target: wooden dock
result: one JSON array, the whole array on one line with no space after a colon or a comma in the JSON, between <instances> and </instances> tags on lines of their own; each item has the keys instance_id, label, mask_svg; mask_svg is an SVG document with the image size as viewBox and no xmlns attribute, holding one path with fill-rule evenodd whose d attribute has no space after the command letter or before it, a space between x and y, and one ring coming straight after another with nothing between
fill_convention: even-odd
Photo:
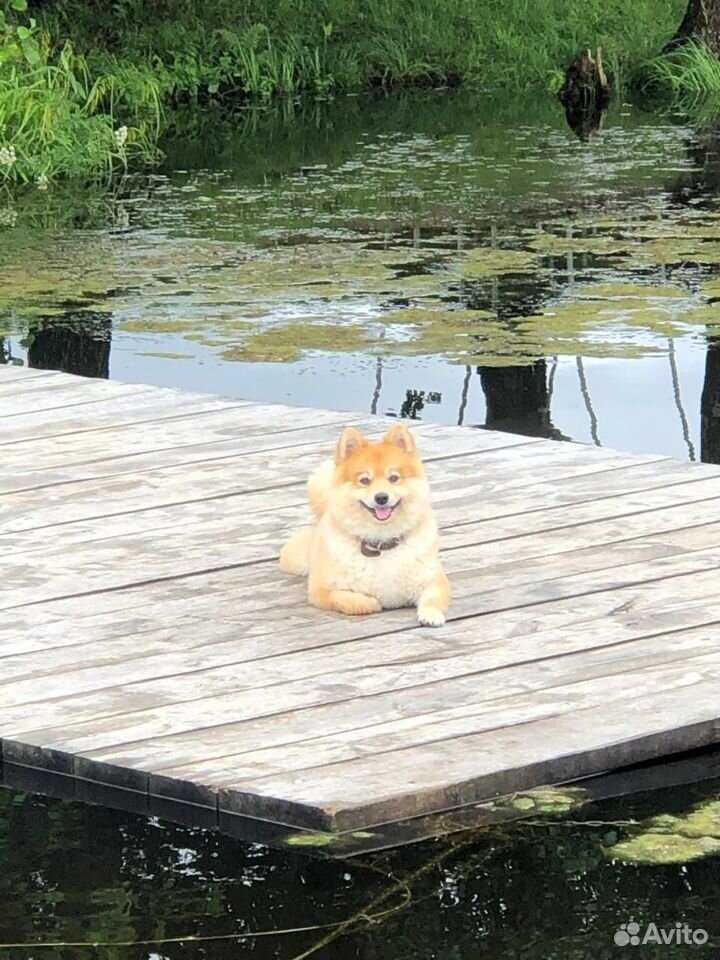
<instances>
[{"instance_id":1,"label":"wooden dock","mask_svg":"<svg viewBox=\"0 0 720 960\"><path fill-rule=\"evenodd\" d=\"M261 837L277 827L376 837L398 821L412 837L431 830L428 818L442 814L447 830L467 823L466 812L541 785L563 783L720 741L720 468L474 429L418 424L414 430L428 467L455 597L448 625L438 630L418 627L410 610L351 620L308 607L303 584L284 578L276 564L284 536L307 517L303 482L348 422L376 435L387 427L382 419L254 403L19 368L0 368L0 557L0 738L5 781L34 786L47 777L57 792L239 832L252 822Z\"/></svg>"}]
</instances>

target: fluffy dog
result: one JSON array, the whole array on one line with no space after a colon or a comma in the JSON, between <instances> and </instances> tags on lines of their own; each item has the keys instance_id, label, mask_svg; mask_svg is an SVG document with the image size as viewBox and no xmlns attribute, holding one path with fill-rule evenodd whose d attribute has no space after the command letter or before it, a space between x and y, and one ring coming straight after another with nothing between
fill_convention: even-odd
<instances>
[{"instance_id":1,"label":"fluffy dog","mask_svg":"<svg viewBox=\"0 0 720 960\"><path fill-rule=\"evenodd\" d=\"M296 532L281 551L280 566L285 573L308 576L309 601L317 607L351 615L361 615L394 608L416 606L419 623L429 626L443 625L452 591L440 561L437 526L431 506L429 488L424 468L411 434L403 424L391 427L381 442L372 442L355 428L344 429L336 446L335 461L322 464L311 476L308 483L309 502L318 520L313 527Z\"/></svg>"}]
</instances>

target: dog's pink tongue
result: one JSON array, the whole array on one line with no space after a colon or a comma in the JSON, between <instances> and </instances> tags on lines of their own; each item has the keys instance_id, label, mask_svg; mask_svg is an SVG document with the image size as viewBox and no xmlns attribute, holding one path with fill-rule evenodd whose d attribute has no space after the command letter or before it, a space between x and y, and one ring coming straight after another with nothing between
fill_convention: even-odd
<instances>
[{"instance_id":1,"label":"dog's pink tongue","mask_svg":"<svg viewBox=\"0 0 720 960\"><path fill-rule=\"evenodd\" d=\"M377 519L381 521L385 521L391 516L392 512L392 507L376 507L374 512Z\"/></svg>"}]
</instances>

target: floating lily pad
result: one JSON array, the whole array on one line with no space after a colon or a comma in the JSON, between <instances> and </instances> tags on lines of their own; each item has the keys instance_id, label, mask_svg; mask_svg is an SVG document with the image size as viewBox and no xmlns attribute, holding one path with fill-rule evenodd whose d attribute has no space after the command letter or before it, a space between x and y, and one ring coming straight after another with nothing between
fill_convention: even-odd
<instances>
[{"instance_id":1,"label":"floating lily pad","mask_svg":"<svg viewBox=\"0 0 720 960\"><path fill-rule=\"evenodd\" d=\"M720 301L716 303L706 303L695 306L688 310L684 315L685 322L691 324L703 324L712 327L717 327L720 323Z\"/></svg>"},{"instance_id":2,"label":"floating lily pad","mask_svg":"<svg viewBox=\"0 0 720 960\"><path fill-rule=\"evenodd\" d=\"M720 278L707 281L702 285L702 293L709 298L720 298Z\"/></svg>"},{"instance_id":3,"label":"floating lily pad","mask_svg":"<svg viewBox=\"0 0 720 960\"><path fill-rule=\"evenodd\" d=\"M432 272L434 273L416 274L399 278L388 276L381 278L370 276L357 287L357 293L368 294L379 293L397 299L409 299L426 297L435 298L445 296L449 293L449 285L458 278L446 272Z\"/></svg>"}]
</instances>

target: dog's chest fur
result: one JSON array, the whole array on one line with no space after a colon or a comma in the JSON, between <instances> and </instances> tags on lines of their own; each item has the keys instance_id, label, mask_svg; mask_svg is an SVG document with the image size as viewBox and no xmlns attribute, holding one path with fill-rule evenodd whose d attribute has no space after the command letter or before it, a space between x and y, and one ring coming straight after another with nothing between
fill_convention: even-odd
<instances>
[{"instance_id":1,"label":"dog's chest fur","mask_svg":"<svg viewBox=\"0 0 720 960\"><path fill-rule=\"evenodd\" d=\"M362 551L362 541L322 529L322 523L318 533L322 540L322 550L328 561L330 585L337 589L354 591L376 597L383 608L389 609L416 604L422 591L438 566L437 537L434 527L412 532L391 549L380 551L379 556L368 556Z\"/></svg>"}]
</instances>

